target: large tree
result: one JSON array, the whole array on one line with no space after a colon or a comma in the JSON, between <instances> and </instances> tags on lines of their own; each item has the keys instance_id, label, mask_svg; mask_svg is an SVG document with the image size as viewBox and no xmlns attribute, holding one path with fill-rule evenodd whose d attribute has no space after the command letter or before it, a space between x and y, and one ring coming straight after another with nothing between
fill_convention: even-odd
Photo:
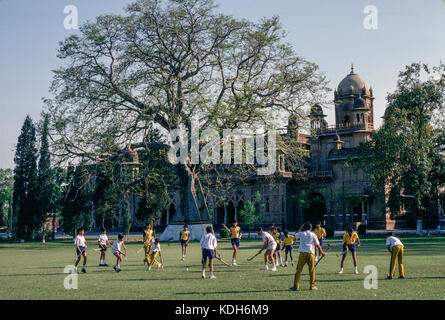
<instances>
[{"instance_id":1,"label":"large tree","mask_svg":"<svg viewBox=\"0 0 445 320\"><path fill-rule=\"evenodd\" d=\"M30 239L34 234L38 227L38 220L36 219L37 189L37 160L36 131L32 119L27 116L22 127L20 136L19 136L14 159L15 164L14 173L13 211L18 224L17 225L16 235L21 238L26 239Z\"/></svg>"},{"instance_id":2,"label":"large tree","mask_svg":"<svg viewBox=\"0 0 445 320\"><path fill-rule=\"evenodd\" d=\"M305 108L324 99L326 81L316 65L297 55L294 50L285 40L285 34L277 17L266 18L258 22L252 22L215 12L213 0L139 0L127 7L125 15L105 15L80 27L80 33L69 37L60 43L59 56L66 63L56 71L51 89L55 99L47 99L47 112L51 118L54 152L61 160L84 159L94 161L103 156L103 145L111 140L123 150L128 146L132 148L150 148L146 138L148 128L155 124L165 133L182 127L191 132L193 119L198 120L200 132L212 127L221 133L222 129L269 129L291 114L302 129L306 120ZM197 205L196 197L198 193L200 165L192 162L190 156L178 166L187 176L182 192L186 199L194 198L193 202L183 201L182 211L186 216L193 205ZM183 143L190 144L190 135ZM302 152L296 152L297 157L303 157Z\"/></svg>"},{"instance_id":3,"label":"large tree","mask_svg":"<svg viewBox=\"0 0 445 320\"><path fill-rule=\"evenodd\" d=\"M438 201L438 188L445 183L444 141L445 133L441 117L445 111L445 64L433 68L421 63L413 63L400 73L396 91L387 96L388 106L384 116L384 122L380 130L373 135L372 140L362 147L366 160L366 170L371 179L374 190L387 192L388 206L392 214L397 214L400 209L403 195L414 196L417 219L421 219L425 214L429 215L431 210Z\"/></svg>"},{"instance_id":4,"label":"large tree","mask_svg":"<svg viewBox=\"0 0 445 320\"><path fill-rule=\"evenodd\" d=\"M9 169L0 169L0 227L7 227L8 232L13 232L15 222L13 218L12 211L13 184L14 184L13 174L13 170Z\"/></svg>"}]
</instances>

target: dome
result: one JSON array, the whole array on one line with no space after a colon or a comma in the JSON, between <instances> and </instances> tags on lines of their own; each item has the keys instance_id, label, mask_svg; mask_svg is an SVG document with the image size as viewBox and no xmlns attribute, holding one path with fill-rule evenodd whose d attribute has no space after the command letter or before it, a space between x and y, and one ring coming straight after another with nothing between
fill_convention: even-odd
<instances>
[{"instance_id":1,"label":"dome","mask_svg":"<svg viewBox=\"0 0 445 320\"><path fill-rule=\"evenodd\" d=\"M323 111L321 105L317 104L316 104L312 106L310 111L310 115L313 116L324 116Z\"/></svg>"},{"instance_id":2,"label":"dome","mask_svg":"<svg viewBox=\"0 0 445 320\"><path fill-rule=\"evenodd\" d=\"M357 95L363 94L370 95L370 88L367 82L359 75L355 73L352 66L350 73L342 80L338 86L337 91L339 96L352 95L352 94Z\"/></svg>"}]
</instances>

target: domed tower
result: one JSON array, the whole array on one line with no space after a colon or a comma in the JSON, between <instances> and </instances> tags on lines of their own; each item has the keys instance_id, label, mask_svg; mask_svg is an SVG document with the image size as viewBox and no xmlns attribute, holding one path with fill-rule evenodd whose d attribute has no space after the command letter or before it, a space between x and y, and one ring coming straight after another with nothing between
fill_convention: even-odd
<instances>
[{"instance_id":1,"label":"domed tower","mask_svg":"<svg viewBox=\"0 0 445 320\"><path fill-rule=\"evenodd\" d=\"M321 105L317 104L315 104L315 105L311 107L310 114L310 119L311 129L319 130L327 127L327 123L325 119L326 115L324 115L323 110Z\"/></svg>"},{"instance_id":2,"label":"domed tower","mask_svg":"<svg viewBox=\"0 0 445 320\"><path fill-rule=\"evenodd\" d=\"M373 100L374 102L373 90L363 78L354 72L354 67L351 65L351 71L339 84L337 89L334 93L335 111L336 123L337 127L358 127L373 130Z\"/></svg>"}]
</instances>

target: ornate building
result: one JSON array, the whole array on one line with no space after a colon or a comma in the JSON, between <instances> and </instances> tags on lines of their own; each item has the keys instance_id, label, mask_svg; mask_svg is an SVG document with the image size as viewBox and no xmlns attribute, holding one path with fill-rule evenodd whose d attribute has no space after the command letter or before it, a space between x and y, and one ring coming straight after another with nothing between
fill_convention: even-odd
<instances>
[{"instance_id":1,"label":"ornate building","mask_svg":"<svg viewBox=\"0 0 445 320\"><path fill-rule=\"evenodd\" d=\"M194 215L195 219L185 219L179 208L182 200L177 192L172 193L172 203L165 214L164 222L178 226L186 223L206 225L213 224L218 227L223 223L229 223L234 220L239 220L239 213L246 201L251 200L256 192L260 193L265 209L263 220L264 224L274 223L290 229L298 228L305 221L318 221L337 230L343 230L350 225L356 228L361 224L367 224L368 228L383 229L406 228L415 228L415 216L413 212L413 199L409 195L405 196L399 215L391 216L385 205L386 198L383 185L381 193L376 194L371 189L369 181L357 162L357 148L360 143L368 141L374 131L374 97L373 90L363 78L352 70L339 84L334 93L335 113L335 125L328 125L321 105L314 105L310 111L311 127L315 133L315 137L295 133L296 129L293 120L289 117L287 134L296 139L310 150L310 157L307 164L308 176L304 181L294 178L291 172L286 171L285 155L277 153L277 171L272 182L265 179L256 179L249 184L231 188L220 193L218 198L207 200L214 214L206 221L199 221L202 216L199 212ZM168 227L162 238L166 240L176 237L177 227L173 233Z\"/></svg>"}]
</instances>

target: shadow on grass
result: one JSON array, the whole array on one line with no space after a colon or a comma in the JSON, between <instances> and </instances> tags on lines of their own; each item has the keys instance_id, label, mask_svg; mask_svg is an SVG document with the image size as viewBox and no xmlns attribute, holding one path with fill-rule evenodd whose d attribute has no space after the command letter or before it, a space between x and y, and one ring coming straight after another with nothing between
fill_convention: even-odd
<instances>
[{"instance_id":1,"label":"shadow on grass","mask_svg":"<svg viewBox=\"0 0 445 320\"><path fill-rule=\"evenodd\" d=\"M276 290L253 290L233 291L226 291L206 292L188 292L174 293L177 295L207 295L226 294L242 294L257 293L261 293L282 292L287 292L291 293L293 292L289 289L280 289ZM301 291L311 291L308 289L304 290L300 289L298 290Z\"/></svg>"}]
</instances>

